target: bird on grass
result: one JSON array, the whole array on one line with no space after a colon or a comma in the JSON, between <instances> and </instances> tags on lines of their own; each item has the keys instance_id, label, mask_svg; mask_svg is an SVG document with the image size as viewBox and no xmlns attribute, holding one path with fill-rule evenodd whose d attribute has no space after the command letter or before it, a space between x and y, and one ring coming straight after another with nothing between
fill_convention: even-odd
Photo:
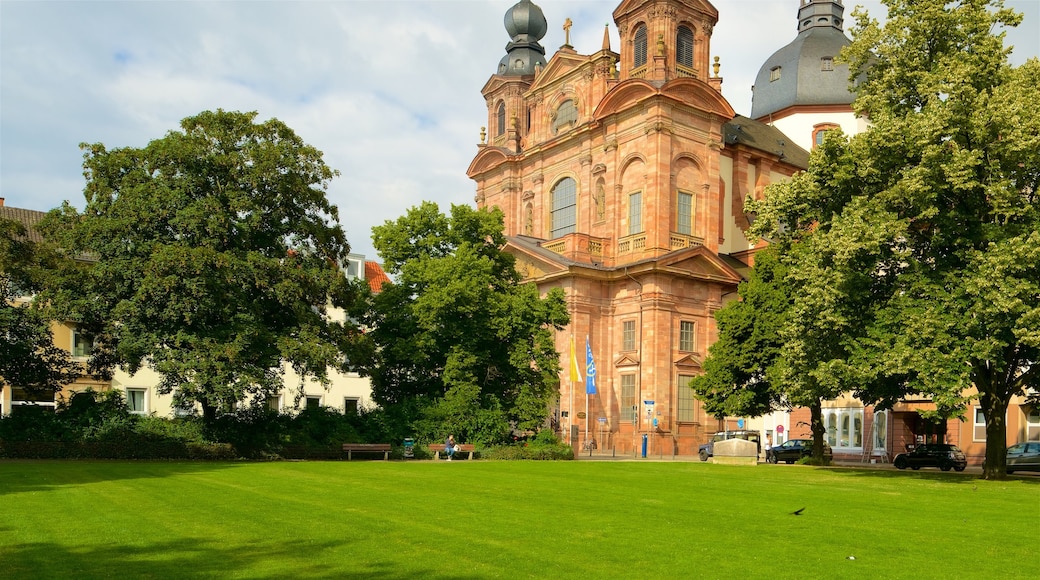
<instances>
[{"instance_id":1,"label":"bird on grass","mask_svg":"<svg viewBox=\"0 0 1040 580\"><path fill-rule=\"evenodd\" d=\"M807 508L803 507L791 513L791 515L793 515L798 516L802 514L802 512Z\"/></svg>"}]
</instances>

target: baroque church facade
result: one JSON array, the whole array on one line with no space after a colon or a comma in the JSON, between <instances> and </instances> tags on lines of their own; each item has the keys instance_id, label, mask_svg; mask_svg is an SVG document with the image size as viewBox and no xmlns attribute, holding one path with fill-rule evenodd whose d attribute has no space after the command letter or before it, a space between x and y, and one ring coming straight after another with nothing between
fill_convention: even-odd
<instances>
[{"instance_id":1,"label":"baroque church facade","mask_svg":"<svg viewBox=\"0 0 1040 580\"><path fill-rule=\"evenodd\" d=\"M540 8L528 0L522 0L508 10L503 21L510 41L496 71L482 89L488 108L487 136L469 167L479 207L498 207L504 212L508 251L516 256L519 271L542 290L563 289L572 323L556 337L563 369L555 419L563 437L578 449L591 445L625 454L645 450L654 455L690 455L724 423L706 415L686 384L699 372L709 346L718 338L714 313L733 298L756 249L743 234L749 223L743 204L748 195L760 197L767 185L807 167L808 153L773 125L738 115L721 93L718 60L711 57L711 35L720 13L706 0L624 0L612 13L622 44L615 52L605 31L601 51L580 55L567 43L548 59L540 42L549 27ZM584 380L572 381L568 362L576 357L579 373L586 368L586 346L595 363L595 393L590 393ZM822 0L802 0L812 6Z\"/></svg>"}]
</instances>

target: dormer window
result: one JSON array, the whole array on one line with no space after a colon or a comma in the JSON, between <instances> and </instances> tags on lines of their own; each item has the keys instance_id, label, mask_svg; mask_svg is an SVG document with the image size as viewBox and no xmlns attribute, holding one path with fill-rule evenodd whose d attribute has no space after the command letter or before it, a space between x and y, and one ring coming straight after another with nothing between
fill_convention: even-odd
<instances>
[{"instance_id":1,"label":"dormer window","mask_svg":"<svg viewBox=\"0 0 1040 580\"><path fill-rule=\"evenodd\" d=\"M775 66L770 71L770 82L778 81L781 77L781 68L783 68L779 66Z\"/></svg>"}]
</instances>

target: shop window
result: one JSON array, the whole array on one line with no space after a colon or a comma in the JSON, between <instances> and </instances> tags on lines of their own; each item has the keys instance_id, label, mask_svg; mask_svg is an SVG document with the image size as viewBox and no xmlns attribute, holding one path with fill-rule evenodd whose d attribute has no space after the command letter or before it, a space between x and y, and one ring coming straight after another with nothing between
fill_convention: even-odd
<instances>
[{"instance_id":1,"label":"shop window","mask_svg":"<svg viewBox=\"0 0 1040 580\"><path fill-rule=\"evenodd\" d=\"M823 410L823 419L826 430L825 438L834 450L863 450L863 408L836 408Z\"/></svg>"}]
</instances>

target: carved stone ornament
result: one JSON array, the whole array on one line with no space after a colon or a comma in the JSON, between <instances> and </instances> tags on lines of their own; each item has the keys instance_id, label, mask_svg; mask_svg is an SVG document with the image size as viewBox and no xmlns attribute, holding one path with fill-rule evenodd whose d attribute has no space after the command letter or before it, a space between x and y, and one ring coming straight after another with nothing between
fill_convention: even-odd
<instances>
[{"instance_id":1,"label":"carved stone ornament","mask_svg":"<svg viewBox=\"0 0 1040 580\"><path fill-rule=\"evenodd\" d=\"M595 175L601 174L606 172L606 166L602 163L598 163L592 167L592 174Z\"/></svg>"},{"instance_id":2,"label":"carved stone ornament","mask_svg":"<svg viewBox=\"0 0 1040 580\"><path fill-rule=\"evenodd\" d=\"M483 204L485 200L485 195L483 191L478 191L474 197L474 201L479 205Z\"/></svg>"},{"instance_id":3,"label":"carved stone ornament","mask_svg":"<svg viewBox=\"0 0 1040 580\"><path fill-rule=\"evenodd\" d=\"M532 182L536 185L539 185L543 183L544 179L543 175L541 173L537 173L539 174L535 174L532 178Z\"/></svg>"},{"instance_id":4,"label":"carved stone ornament","mask_svg":"<svg viewBox=\"0 0 1040 580\"><path fill-rule=\"evenodd\" d=\"M580 155L578 159L582 167L586 166L591 164L592 160L592 155L588 153Z\"/></svg>"},{"instance_id":5,"label":"carved stone ornament","mask_svg":"<svg viewBox=\"0 0 1040 580\"><path fill-rule=\"evenodd\" d=\"M672 132L665 122L661 121L656 121L648 124L644 128L645 134L649 134L653 132L663 132L667 134L671 134Z\"/></svg>"},{"instance_id":6,"label":"carved stone ornament","mask_svg":"<svg viewBox=\"0 0 1040 580\"><path fill-rule=\"evenodd\" d=\"M522 200L524 201L528 201L534 198L536 194L532 191L528 190L522 193Z\"/></svg>"},{"instance_id":7,"label":"carved stone ornament","mask_svg":"<svg viewBox=\"0 0 1040 580\"><path fill-rule=\"evenodd\" d=\"M618 143L615 138L611 138L605 143L604 148L604 152L608 152L618 149Z\"/></svg>"},{"instance_id":8,"label":"carved stone ornament","mask_svg":"<svg viewBox=\"0 0 1040 580\"><path fill-rule=\"evenodd\" d=\"M710 37L713 32L713 25L708 22L703 22L701 26L702 30L705 35Z\"/></svg>"}]
</instances>

